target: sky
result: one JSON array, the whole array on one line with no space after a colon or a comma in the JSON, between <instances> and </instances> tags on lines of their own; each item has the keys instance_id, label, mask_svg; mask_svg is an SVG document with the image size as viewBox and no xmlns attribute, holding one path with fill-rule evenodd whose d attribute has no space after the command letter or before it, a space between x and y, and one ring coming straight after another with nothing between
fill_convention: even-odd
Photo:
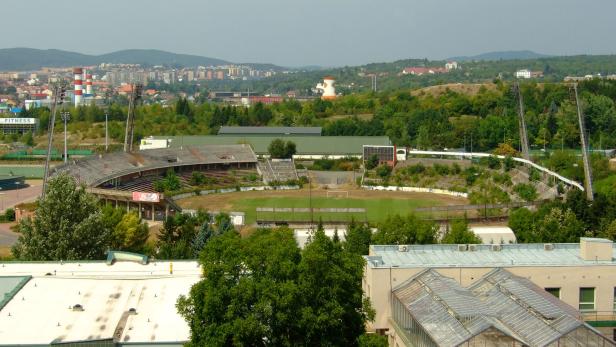
<instances>
[{"instance_id":1,"label":"sky","mask_svg":"<svg viewBox=\"0 0 616 347\"><path fill-rule=\"evenodd\" d=\"M445 59L452 56L471 55L494 51L529 50L550 55L605 54L616 53L616 19L616 1L610 0L103 0L96 1L81 0L3 0L3 32L0 36L0 48L22 47L46 49L52 48L91 54L101 54L129 48L156 49L218 58L234 62L272 63L284 66L345 66L412 58Z\"/></svg>"}]
</instances>

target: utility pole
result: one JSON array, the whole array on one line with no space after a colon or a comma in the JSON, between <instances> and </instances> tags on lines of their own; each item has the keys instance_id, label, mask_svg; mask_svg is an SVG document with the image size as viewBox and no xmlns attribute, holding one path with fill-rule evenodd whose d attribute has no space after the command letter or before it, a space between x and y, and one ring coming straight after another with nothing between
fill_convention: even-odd
<instances>
[{"instance_id":1,"label":"utility pole","mask_svg":"<svg viewBox=\"0 0 616 347\"><path fill-rule=\"evenodd\" d=\"M105 150L107 153L108 149L108 113L109 112L105 111Z\"/></svg>"},{"instance_id":2,"label":"utility pole","mask_svg":"<svg viewBox=\"0 0 616 347\"><path fill-rule=\"evenodd\" d=\"M132 84L132 89L130 97L129 102L125 135L124 152L132 152L133 148L134 134L134 123L136 104L140 100L143 86L143 85L139 83L137 84Z\"/></svg>"},{"instance_id":3,"label":"utility pole","mask_svg":"<svg viewBox=\"0 0 616 347\"><path fill-rule=\"evenodd\" d=\"M586 134L584 120L584 116L582 111L582 107L579 99L577 87L577 82L573 86L577 110L580 132L580 136L582 148L582 155L584 167L586 197L588 201L593 201L594 199L592 183L592 171L588 151L588 147Z\"/></svg>"},{"instance_id":4,"label":"utility pole","mask_svg":"<svg viewBox=\"0 0 616 347\"><path fill-rule=\"evenodd\" d=\"M523 98L520 86L517 80L514 85L514 90L517 95L518 101L519 126L521 147L523 158L530 161L530 154L528 138L526 123L525 124L524 107Z\"/></svg>"},{"instance_id":5,"label":"utility pole","mask_svg":"<svg viewBox=\"0 0 616 347\"><path fill-rule=\"evenodd\" d=\"M51 158L51 154L55 121L57 108L58 105L62 104L66 93L67 83L63 80L53 86L53 101L51 109L51 116L49 121L48 130L48 143L47 150L44 173L43 181L42 194L42 198L44 198L46 193L47 183L49 175L49 166Z\"/></svg>"},{"instance_id":6,"label":"utility pole","mask_svg":"<svg viewBox=\"0 0 616 347\"><path fill-rule=\"evenodd\" d=\"M66 165L68 157L67 150L67 123L70 119L70 112L66 111L62 111L64 112L61 112L61 117L64 122L64 162Z\"/></svg>"}]
</instances>

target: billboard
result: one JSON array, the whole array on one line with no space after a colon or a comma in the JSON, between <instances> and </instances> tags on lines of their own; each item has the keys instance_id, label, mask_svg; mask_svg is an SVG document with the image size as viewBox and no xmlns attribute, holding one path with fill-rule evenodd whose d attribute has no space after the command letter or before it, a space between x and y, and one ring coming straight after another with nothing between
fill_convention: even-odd
<instances>
[{"instance_id":1,"label":"billboard","mask_svg":"<svg viewBox=\"0 0 616 347\"><path fill-rule=\"evenodd\" d=\"M30 125L34 125L36 124L38 120L34 118L0 118L0 125L15 125L13 124L20 125L25 124Z\"/></svg>"},{"instance_id":2,"label":"billboard","mask_svg":"<svg viewBox=\"0 0 616 347\"><path fill-rule=\"evenodd\" d=\"M160 194L158 193L135 192L134 192L132 194L132 199L133 201L142 202L159 202L160 200Z\"/></svg>"}]
</instances>

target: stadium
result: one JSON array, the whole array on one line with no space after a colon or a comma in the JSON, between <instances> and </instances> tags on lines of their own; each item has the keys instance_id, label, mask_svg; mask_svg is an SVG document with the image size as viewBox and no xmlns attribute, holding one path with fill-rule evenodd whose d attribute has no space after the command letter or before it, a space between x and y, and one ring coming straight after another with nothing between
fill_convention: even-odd
<instances>
[{"instance_id":1,"label":"stadium","mask_svg":"<svg viewBox=\"0 0 616 347\"><path fill-rule=\"evenodd\" d=\"M153 220L162 220L170 213L180 209L172 200L155 191L154 182L160 180L170 169L176 174L184 187L194 172L201 172L206 177L221 183L235 182L237 178L257 173L257 158L249 145L206 145L204 146L191 146L180 148L156 149L131 153L117 152L77 160L54 169L53 174L67 173L89 189L93 193L106 202L137 211L142 218Z\"/></svg>"},{"instance_id":2,"label":"stadium","mask_svg":"<svg viewBox=\"0 0 616 347\"><path fill-rule=\"evenodd\" d=\"M379 156L380 163L395 164L395 148L387 136L321 136L321 128L281 127L224 127L219 135L179 137L165 136L151 137L141 140L141 150L134 152L119 152L97 155L75 160L53 169L52 175L67 173L106 203L137 212L141 218L160 221L177 211L203 209L246 213L250 225L261 219L274 223L299 222L313 222L315 217L330 222L347 222L351 218L366 220L370 209L371 214L387 214L375 206L399 205L400 210L443 203L437 199L424 199L420 205L408 204L409 194L386 200L391 204L380 204L383 195L395 195L385 192L363 192L350 196L347 189L338 194L334 192L315 191L313 200L308 189L297 189L303 175L305 181L310 180L308 170L297 170L295 160L315 160L323 158L354 158L361 161L368 148L391 148ZM296 143L297 151L292 159L269 159L268 146L273 140L278 138ZM157 182L164 179L170 170L178 177L181 186L169 197L156 187ZM212 200L221 195L247 202L247 207L228 204L218 205ZM347 184L355 186L357 177L362 173L343 173L346 177L335 179L333 186ZM202 184L193 184L194 175L203 177ZM316 213L305 213L308 207L316 208ZM372 197L376 199L374 206L366 202ZM262 212L273 207L274 215ZM319 177L313 177L314 184L319 187ZM291 207L289 214L280 208ZM245 190L256 190L252 192L235 192ZM223 192L231 194L210 194ZM285 192L286 197L278 196ZM246 201L241 196L249 197Z\"/></svg>"}]
</instances>

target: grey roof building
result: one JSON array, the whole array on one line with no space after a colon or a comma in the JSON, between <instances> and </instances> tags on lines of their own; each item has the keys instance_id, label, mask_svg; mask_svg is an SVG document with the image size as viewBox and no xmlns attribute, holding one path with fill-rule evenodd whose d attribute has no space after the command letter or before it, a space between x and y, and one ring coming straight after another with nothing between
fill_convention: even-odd
<instances>
[{"instance_id":1,"label":"grey roof building","mask_svg":"<svg viewBox=\"0 0 616 347\"><path fill-rule=\"evenodd\" d=\"M613 346L613 343L579 318L579 314L576 310L545 291L528 280L514 275L504 269L494 269L468 288L463 287L453 279L444 276L432 269L427 269L411 278L393 290L392 310L395 327L395 334L400 334L400 340L409 346L459 346L463 345L476 346Z\"/></svg>"},{"instance_id":2,"label":"grey roof building","mask_svg":"<svg viewBox=\"0 0 616 347\"><path fill-rule=\"evenodd\" d=\"M291 136L295 135L310 136L320 136L322 131L322 127L271 127L249 126L221 126L217 135L265 135L269 136L273 135L282 136Z\"/></svg>"}]
</instances>

